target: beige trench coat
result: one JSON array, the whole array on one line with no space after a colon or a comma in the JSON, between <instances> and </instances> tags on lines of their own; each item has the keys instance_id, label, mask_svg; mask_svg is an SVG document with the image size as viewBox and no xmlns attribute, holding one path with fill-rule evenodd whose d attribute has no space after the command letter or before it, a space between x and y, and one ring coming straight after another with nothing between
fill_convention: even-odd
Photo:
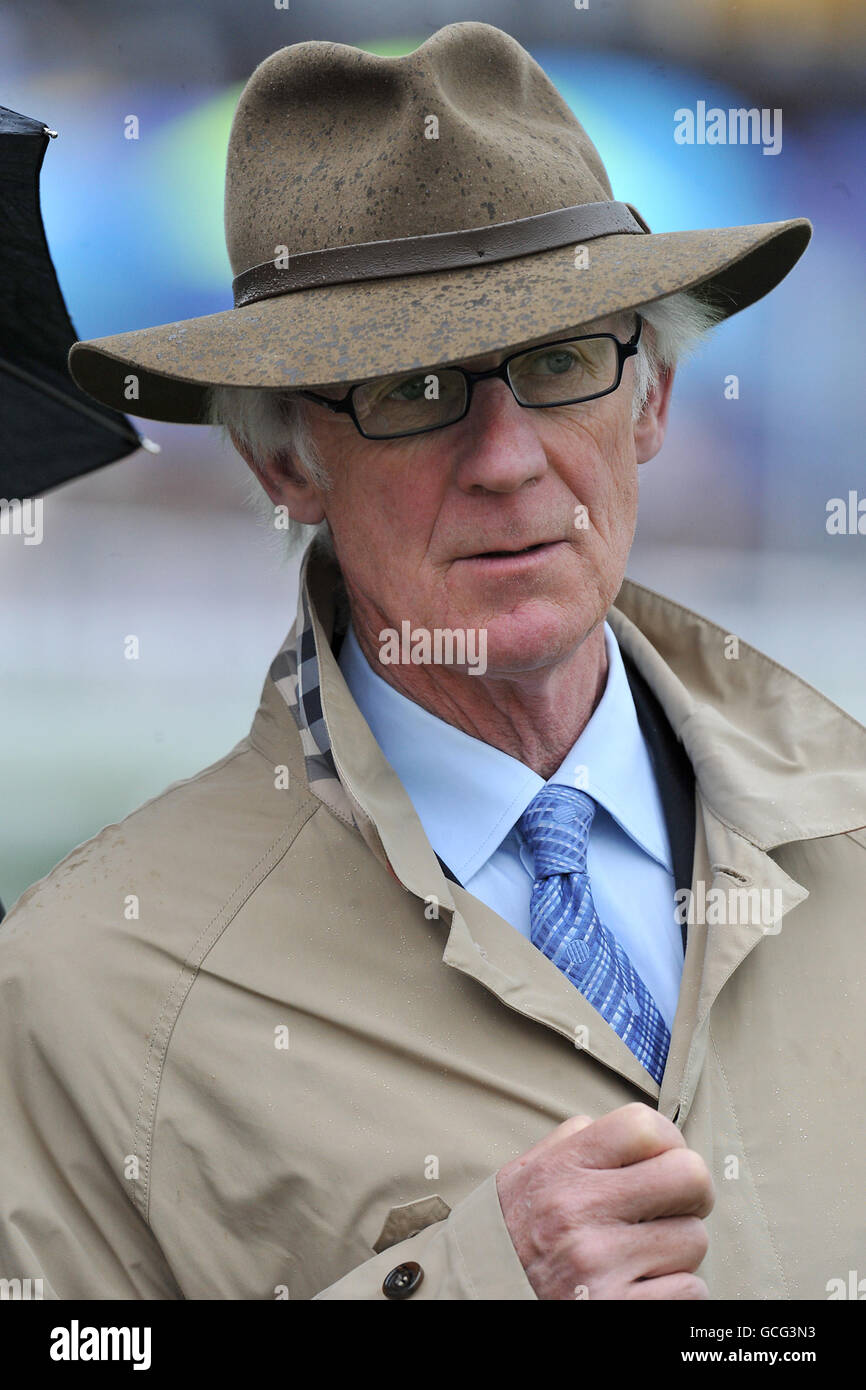
<instances>
[{"instance_id":1,"label":"beige trench coat","mask_svg":"<svg viewBox=\"0 0 866 1390\"><path fill-rule=\"evenodd\" d=\"M864 965L866 958L866 731L810 687L750 647L728 660L721 628L627 580L609 617L620 643L653 689L690 758L697 778L695 900L755 886L780 895L781 921L691 925L670 1052L661 1088L565 977L506 921L444 876L407 795L354 704L332 652L333 586L326 563L308 558L302 589L312 614L324 709L339 778L331 806L309 790L299 731L270 675L249 736L214 766L175 786L83 845L19 899L0 930L0 1278L42 1280L45 1298L380 1299L387 1273L409 1259L424 1271L413 1299L534 1299L498 1207L494 1172L576 1111L598 1116L634 1100L659 1107L710 1165L717 1191L702 1274L714 1299L826 1299L829 1281L866 1273L866 1205Z\"/></svg>"}]
</instances>

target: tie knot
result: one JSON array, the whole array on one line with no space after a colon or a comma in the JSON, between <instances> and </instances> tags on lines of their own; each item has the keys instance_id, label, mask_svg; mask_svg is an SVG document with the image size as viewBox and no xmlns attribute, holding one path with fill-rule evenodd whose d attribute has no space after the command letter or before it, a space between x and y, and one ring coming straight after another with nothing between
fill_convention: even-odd
<instances>
[{"instance_id":1,"label":"tie knot","mask_svg":"<svg viewBox=\"0 0 866 1390\"><path fill-rule=\"evenodd\" d=\"M534 797L518 822L519 828L533 853L535 878L561 873L585 874L587 870L587 848L590 829L596 809L594 800L584 792L561 784L553 783L545 786Z\"/></svg>"}]
</instances>

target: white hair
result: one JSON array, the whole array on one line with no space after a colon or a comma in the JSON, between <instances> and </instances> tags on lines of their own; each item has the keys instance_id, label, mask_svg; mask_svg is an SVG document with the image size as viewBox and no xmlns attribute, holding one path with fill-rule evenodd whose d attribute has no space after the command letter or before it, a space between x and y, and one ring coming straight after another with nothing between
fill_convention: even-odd
<instances>
[{"instance_id":1,"label":"white hair","mask_svg":"<svg viewBox=\"0 0 866 1390\"><path fill-rule=\"evenodd\" d=\"M637 307L633 310L652 328L652 334L642 333L636 357L634 396L632 406L632 419L636 422L642 413L663 369L675 367L704 341L713 327L724 317L726 311L697 292L682 291Z\"/></svg>"},{"instance_id":2,"label":"white hair","mask_svg":"<svg viewBox=\"0 0 866 1390\"><path fill-rule=\"evenodd\" d=\"M275 461L291 474L305 478L326 491L332 483L309 426L308 403L291 389L220 386L209 389L205 422L220 427L222 437L243 446L257 465ZM704 340L726 312L700 297L698 292L681 291L625 312L640 314L645 323L635 360L635 381L632 408L632 419L637 422L663 370L677 365ZM336 559L328 521L310 526L279 514L257 478L252 477L247 501L271 529L279 525L286 535L285 556L304 550L313 538Z\"/></svg>"}]
</instances>

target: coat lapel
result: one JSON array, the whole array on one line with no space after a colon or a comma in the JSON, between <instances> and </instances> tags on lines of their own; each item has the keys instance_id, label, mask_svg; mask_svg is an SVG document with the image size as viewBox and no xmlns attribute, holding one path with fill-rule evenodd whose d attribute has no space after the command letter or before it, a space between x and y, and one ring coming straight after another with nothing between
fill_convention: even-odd
<instances>
[{"instance_id":1,"label":"coat lapel","mask_svg":"<svg viewBox=\"0 0 866 1390\"><path fill-rule=\"evenodd\" d=\"M688 924L686 953L669 1054L658 1108L681 1127L687 1119L705 1058L711 1009L727 982L747 956L769 935L778 934L784 915L808 897L808 891L777 865L770 855L731 830L713 814L699 793L697 801L695 849L692 895L696 919ZM758 900L778 905L779 920L766 926L760 921L742 920L741 895L763 890L767 897Z\"/></svg>"},{"instance_id":2,"label":"coat lapel","mask_svg":"<svg viewBox=\"0 0 866 1390\"><path fill-rule=\"evenodd\" d=\"M587 1001L555 965L500 916L460 886L452 886L455 907L443 956L444 963L476 979L510 1008L567 1038L579 1053L587 1054L637 1087L655 1102L660 1088L615 1031Z\"/></svg>"}]
</instances>

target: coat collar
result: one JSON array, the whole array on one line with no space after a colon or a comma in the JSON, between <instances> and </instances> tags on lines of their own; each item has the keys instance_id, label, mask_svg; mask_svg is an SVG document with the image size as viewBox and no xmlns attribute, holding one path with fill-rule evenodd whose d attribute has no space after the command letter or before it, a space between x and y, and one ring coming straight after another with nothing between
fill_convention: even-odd
<instances>
[{"instance_id":1,"label":"coat collar","mask_svg":"<svg viewBox=\"0 0 866 1390\"><path fill-rule=\"evenodd\" d=\"M621 1040L564 977L520 933L504 932L498 914L445 877L408 795L353 700L331 646L340 626L342 580L337 565L312 545L303 559L296 621L270 669L250 741L343 820L356 828L389 874L449 928L442 962L474 977L510 1007L559 1032L659 1102L660 1109L684 1122L697 1081L709 1010L732 972L766 934L764 927L745 923L714 932L703 925L691 933L670 1055L661 1090ZM693 881L724 891L753 886L780 893L783 916L809 895L768 853L783 843L841 833L866 826L866 792L857 773L866 752L866 731L822 695L754 649L740 643L738 657L727 658L725 630L677 604L627 580L607 616L621 646L652 689L695 770L699 825ZM289 710L300 737L292 737Z\"/></svg>"},{"instance_id":2,"label":"coat collar","mask_svg":"<svg viewBox=\"0 0 866 1390\"><path fill-rule=\"evenodd\" d=\"M866 758L866 729L812 687L768 657L741 641L710 621L636 583L626 580L608 617L618 639L654 691L692 763L703 800L717 818L733 832L765 851L786 843L843 833L866 825L866 789L861 770ZM739 655L725 656L733 648Z\"/></svg>"}]
</instances>

